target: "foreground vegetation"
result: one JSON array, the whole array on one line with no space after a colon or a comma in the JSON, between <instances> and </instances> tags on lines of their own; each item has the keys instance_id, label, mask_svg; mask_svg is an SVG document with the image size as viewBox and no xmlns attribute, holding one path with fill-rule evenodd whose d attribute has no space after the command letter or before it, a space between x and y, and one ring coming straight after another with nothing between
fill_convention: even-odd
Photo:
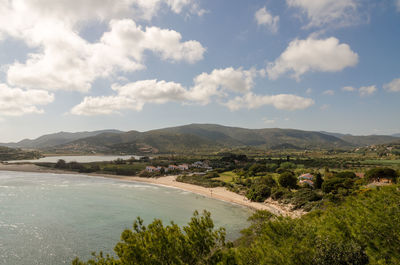
<instances>
[{"instance_id":1,"label":"foreground vegetation","mask_svg":"<svg viewBox=\"0 0 400 265\"><path fill-rule=\"evenodd\" d=\"M73 265L162 264L311 264L400 264L400 229L399 225L400 217L400 192L398 184L385 187L362 190L346 198L344 202L337 204L327 205L325 209L314 211L298 219L293 219L274 216L268 212L258 211L250 219L251 224L249 228L243 231L243 236L234 243L225 242L225 233L223 229L215 229L209 213L204 212L202 216L196 212L187 227L179 228L175 223L165 227L159 219L146 227L140 218L135 222L132 230L125 230L121 236L121 240L115 247L115 256L96 254L93 259L86 262L77 259L73 260Z\"/></svg>"}]
</instances>

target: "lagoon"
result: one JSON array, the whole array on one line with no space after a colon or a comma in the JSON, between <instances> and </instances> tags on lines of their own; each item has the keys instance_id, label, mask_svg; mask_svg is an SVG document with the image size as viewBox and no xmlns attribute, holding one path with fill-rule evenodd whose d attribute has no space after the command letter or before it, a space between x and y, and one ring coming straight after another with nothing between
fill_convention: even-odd
<instances>
[{"instance_id":1,"label":"lagoon","mask_svg":"<svg viewBox=\"0 0 400 265\"><path fill-rule=\"evenodd\" d=\"M86 155L87 156L52 156L44 157L39 159L25 160L19 160L7 161L7 163L42 163L40 162L47 163L56 163L59 159L65 160L68 164L68 162L89 163L95 162L112 161L119 159L127 160L133 157L135 159L140 159L141 156L131 155L116 156L114 155L94 155L90 156Z\"/></svg>"},{"instance_id":2,"label":"lagoon","mask_svg":"<svg viewBox=\"0 0 400 265\"><path fill-rule=\"evenodd\" d=\"M194 210L206 210L210 211L217 227L224 226L227 230L227 238L232 240L240 235L239 231L247 226L247 218L253 213L249 209L177 189L147 184L80 175L39 173L13 172L3 171L0 176L0 264L28 265L35 264L70 264L75 255L85 260L89 258L92 251L103 251L110 254L123 229L130 228L135 218L139 216L148 224L155 218L160 218L166 224L173 220L179 225L185 225L190 219Z\"/></svg>"}]
</instances>

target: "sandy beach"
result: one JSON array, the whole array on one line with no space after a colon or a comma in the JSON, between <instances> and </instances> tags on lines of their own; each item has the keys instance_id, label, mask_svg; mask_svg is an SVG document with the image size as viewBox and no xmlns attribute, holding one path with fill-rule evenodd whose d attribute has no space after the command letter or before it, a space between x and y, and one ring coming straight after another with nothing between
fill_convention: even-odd
<instances>
[{"instance_id":1,"label":"sandy beach","mask_svg":"<svg viewBox=\"0 0 400 265\"><path fill-rule=\"evenodd\" d=\"M208 188L176 181L176 176L168 176L156 178L143 178L135 176L119 176L115 175L90 173L81 175L96 176L117 179L126 181L130 181L154 184L155 185L159 185L176 188L212 198L240 205L256 210L266 210L276 215L287 216L294 218L299 217L305 213L302 211L291 211L289 206L280 204L271 200L264 203L251 202L246 197L230 191L223 187ZM36 172L62 174L81 174L79 173L42 167L32 164L0 164L0 171Z\"/></svg>"}]
</instances>

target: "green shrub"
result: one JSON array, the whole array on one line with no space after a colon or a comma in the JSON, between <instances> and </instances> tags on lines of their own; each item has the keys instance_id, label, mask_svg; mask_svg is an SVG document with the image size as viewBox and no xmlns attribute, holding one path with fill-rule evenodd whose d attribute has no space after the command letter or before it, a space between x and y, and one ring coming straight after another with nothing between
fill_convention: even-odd
<instances>
[{"instance_id":1,"label":"green shrub","mask_svg":"<svg viewBox=\"0 0 400 265\"><path fill-rule=\"evenodd\" d=\"M82 262L77 258L71 263L74 265L90 265L147 264L216 264L223 261L228 258L227 255L222 255L221 251L225 245L225 231L223 228L215 229L214 224L209 212L204 211L202 216L196 211L187 226L180 228L177 224L173 223L165 227L160 219L155 219L149 226L145 226L143 220L139 218L134 222L132 229L125 230L121 235L121 241L117 243L114 249L116 255L104 255L101 252L97 255L93 254L94 258L86 262Z\"/></svg>"},{"instance_id":2,"label":"green shrub","mask_svg":"<svg viewBox=\"0 0 400 265\"><path fill-rule=\"evenodd\" d=\"M376 181L382 179L389 179L393 181L394 182L396 182L398 177L399 177L398 173L394 170L390 168L375 168L366 172L365 177L367 179L370 181Z\"/></svg>"},{"instance_id":3,"label":"green shrub","mask_svg":"<svg viewBox=\"0 0 400 265\"><path fill-rule=\"evenodd\" d=\"M280 164L280 168L284 169L285 170L292 170L297 168L296 164L295 164L292 162L284 162Z\"/></svg>"},{"instance_id":4,"label":"green shrub","mask_svg":"<svg viewBox=\"0 0 400 265\"><path fill-rule=\"evenodd\" d=\"M295 176L292 172L285 172L281 174L280 175L278 180L279 184L283 187L290 188L296 188L297 184L297 179Z\"/></svg>"},{"instance_id":5,"label":"green shrub","mask_svg":"<svg viewBox=\"0 0 400 265\"><path fill-rule=\"evenodd\" d=\"M185 175L180 175L182 176L178 176L176 180L179 182L182 182L197 185L209 188L218 187L222 187L228 184L219 180L214 179L206 176L202 176L192 175L193 176Z\"/></svg>"},{"instance_id":6,"label":"green shrub","mask_svg":"<svg viewBox=\"0 0 400 265\"><path fill-rule=\"evenodd\" d=\"M291 192L287 189L282 187L278 187L271 190L271 198L275 200L278 200L284 197L285 195L286 194Z\"/></svg>"},{"instance_id":7,"label":"green shrub","mask_svg":"<svg viewBox=\"0 0 400 265\"><path fill-rule=\"evenodd\" d=\"M65 160L61 159L59 159L55 165L55 168L63 169L67 168L67 164Z\"/></svg>"},{"instance_id":8,"label":"green shrub","mask_svg":"<svg viewBox=\"0 0 400 265\"><path fill-rule=\"evenodd\" d=\"M353 172L349 171L346 171L342 172L335 174L335 177L338 178L353 179L357 178L356 174Z\"/></svg>"},{"instance_id":9,"label":"green shrub","mask_svg":"<svg viewBox=\"0 0 400 265\"><path fill-rule=\"evenodd\" d=\"M275 180L272 176L268 175L269 176L263 176L259 178L258 178L256 182L259 184L264 184L271 188L277 186L277 184Z\"/></svg>"},{"instance_id":10,"label":"green shrub","mask_svg":"<svg viewBox=\"0 0 400 265\"><path fill-rule=\"evenodd\" d=\"M246 192L246 196L249 200L257 202L262 202L266 200L271 194L271 188L268 186L264 184L258 184L260 185L255 185L251 186L249 190Z\"/></svg>"},{"instance_id":11,"label":"green shrub","mask_svg":"<svg viewBox=\"0 0 400 265\"><path fill-rule=\"evenodd\" d=\"M339 188L349 189L353 188L354 184L354 180L353 179L349 179L333 177L324 181L322 185L322 191L325 193L330 193L332 192L336 194Z\"/></svg>"},{"instance_id":12,"label":"green shrub","mask_svg":"<svg viewBox=\"0 0 400 265\"><path fill-rule=\"evenodd\" d=\"M291 203L294 205L294 209L302 208L305 205L310 202L318 201L322 199L322 196L321 196L317 193L311 189L307 188L305 188L298 190L299 191L293 193L293 195L291 199Z\"/></svg>"}]
</instances>

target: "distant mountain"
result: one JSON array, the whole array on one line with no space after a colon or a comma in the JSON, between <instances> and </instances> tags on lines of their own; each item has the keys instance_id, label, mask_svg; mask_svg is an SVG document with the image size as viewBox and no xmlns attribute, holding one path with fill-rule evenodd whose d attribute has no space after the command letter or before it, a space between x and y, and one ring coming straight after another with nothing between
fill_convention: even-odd
<instances>
[{"instance_id":1,"label":"distant mountain","mask_svg":"<svg viewBox=\"0 0 400 265\"><path fill-rule=\"evenodd\" d=\"M102 153L123 154L172 153L211 152L234 148L257 148L267 150L294 150L317 149L350 149L370 145L384 144L394 142L400 138L392 136L373 135L369 136L355 136L347 134L320 132L273 128L267 129L250 129L210 124L192 124L188 125L153 130L145 132L133 131L123 132L116 130L106 130L91 132L67 133L67 132L45 135L33 140L23 140L17 143L2 144L6 146L30 149L37 149L47 152L70 153Z\"/></svg>"},{"instance_id":2,"label":"distant mountain","mask_svg":"<svg viewBox=\"0 0 400 265\"><path fill-rule=\"evenodd\" d=\"M42 149L64 144L70 142L80 139L98 135L104 133L121 133L121 131L115 130L99 130L101 131L85 132L78 132L74 133L66 132L60 132L52 134L44 135L38 138L32 140L30 139L25 139L19 142L15 143L0 143L0 146L4 146L13 148L34 149Z\"/></svg>"},{"instance_id":3,"label":"distant mountain","mask_svg":"<svg viewBox=\"0 0 400 265\"><path fill-rule=\"evenodd\" d=\"M190 134L205 138L222 144L226 146L234 146L238 147L243 146L256 146L264 148L270 148L278 145L287 144L298 147L302 149L313 148L318 148L349 147L349 144L335 137L317 132L296 130L292 129L280 129L276 128L268 129L249 129L236 127L232 127L210 124L192 124L183 126L168 128L152 131L149 132Z\"/></svg>"},{"instance_id":4,"label":"distant mountain","mask_svg":"<svg viewBox=\"0 0 400 265\"><path fill-rule=\"evenodd\" d=\"M160 153L168 153L172 152L181 153L191 152L195 151L200 152L217 150L223 147L223 145L207 139L187 134L177 134L150 132L144 132L130 131L125 133L106 133L91 137L81 139L74 141L48 149L48 151L66 153L64 152L77 153L85 152L88 153L103 153L126 154Z\"/></svg>"},{"instance_id":5,"label":"distant mountain","mask_svg":"<svg viewBox=\"0 0 400 265\"><path fill-rule=\"evenodd\" d=\"M391 135L394 137L400 137L400 133L398 133L396 134Z\"/></svg>"},{"instance_id":6,"label":"distant mountain","mask_svg":"<svg viewBox=\"0 0 400 265\"><path fill-rule=\"evenodd\" d=\"M51 151L56 152L79 152L83 151L88 152L111 153L179 153L213 151L217 151L228 148L252 147L266 149L315 149L326 148L330 149L335 148L351 148L354 146L336 137L321 133L287 129L249 129L209 124L192 124L190 125L167 128L144 132L132 131L124 133L105 133L90 137L81 139L57 146L53 147Z\"/></svg>"},{"instance_id":7,"label":"distant mountain","mask_svg":"<svg viewBox=\"0 0 400 265\"><path fill-rule=\"evenodd\" d=\"M340 139L356 146L366 146L373 145L390 143L394 141L398 140L395 136L383 135L378 135L360 136L356 136L348 134L333 133L327 132L320 132L322 133L336 137Z\"/></svg>"}]
</instances>

